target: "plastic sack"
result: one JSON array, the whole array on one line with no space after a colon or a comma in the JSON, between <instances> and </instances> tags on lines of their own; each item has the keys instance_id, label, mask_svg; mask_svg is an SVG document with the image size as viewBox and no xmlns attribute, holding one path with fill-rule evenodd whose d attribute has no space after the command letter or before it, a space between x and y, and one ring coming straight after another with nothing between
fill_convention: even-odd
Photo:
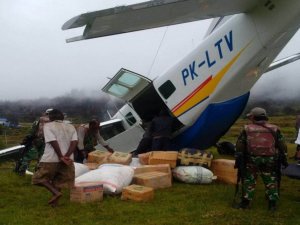
<instances>
[{"instance_id":1,"label":"plastic sack","mask_svg":"<svg viewBox=\"0 0 300 225\"><path fill-rule=\"evenodd\" d=\"M75 186L84 183L92 183L103 184L105 194L117 194L122 192L123 187L127 186L131 183L134 173L134 169L129 166L118 164L104 164L100 166L99 167L99 168L86 173L81 176L80 176L75 179Z\"/></svg>"},{"instance_id":2,"label":"plastic sack","mask_svg":"<svg viewBox=\"0 0 300 225\"><path fill-rule=\"evenodd\" d=\"M128 165L131 167L135 167L133 168L140 167L142 165L139 160L139 158L132 158L132 160L130 164Z\"/></svg>"},{"instance_id":3,"label":"plastic sack","mask_svg":"<svg viewBox=\"0 0 300 225\"><path fill-rule=\"evenodd\" d=\"M298 134L296 141L295 140L295 144L296 144L300 145L300 128Z\"/></svg>"},{"instance_id":4,"label":"plastic sack","mask_svg":"<svg viewBox=\"0 0 300 225\"><path fill-rule=\"evenodd\" d=\"M209 170L203 167L199 166L178 166L172 170L173 177L176 179L185 183L196 184L206 184L211 183L214 178L213 173Z\"/></svg>"},{"instance_id":5,"label":"plastic sack","mask_svg":"<svg viewBox=\"0 0 300 225\"><path fill-rule=\"evenodd\" d=\"M88 167L86 165L79 163L74 162L75 172L75 178L84 174L90 171Z\"/></svg>"}]
</instances>

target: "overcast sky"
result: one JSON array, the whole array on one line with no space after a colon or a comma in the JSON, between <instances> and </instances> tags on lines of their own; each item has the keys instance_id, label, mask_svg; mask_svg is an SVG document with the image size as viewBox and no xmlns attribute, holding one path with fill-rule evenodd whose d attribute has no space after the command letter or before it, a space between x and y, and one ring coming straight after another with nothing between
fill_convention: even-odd
<instances>
[{"instance_id":1,"label":"overcast sky","mask_svg":"<svg viewBox=\"0 0 300 225\"><path fill-rule=\"evenodd\" d=\"M1 83L0 94L0 100L36 99L43 97L52 98L69 93L73 90L99 90L100 97L102 87L108 82L107 77L111 77L122 67L129 69L152 78L159 75L177 61L200 42L209 24L209 20L125 34L71 43L67 44L64 39L83 34L81 28L68 31L61 31L62 24L74 16L90 11L94 11L119 5L137 3L141 0L4 0L0 0L0 25L1 29L0 44L0 58L1 62L0 71ZM299 95L300 61L266 75L254 87L255 93L261 93L271 84L277 83L285 89ZM283 57L300 52L300 33L299 31L279 56Z\"/></svg>"}]
</instances>

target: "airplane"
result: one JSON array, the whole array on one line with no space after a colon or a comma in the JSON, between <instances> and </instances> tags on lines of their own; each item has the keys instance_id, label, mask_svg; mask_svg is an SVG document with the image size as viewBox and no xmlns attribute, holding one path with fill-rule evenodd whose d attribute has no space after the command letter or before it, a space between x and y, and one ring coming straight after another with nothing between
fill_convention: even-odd
<instances>
[{"instance_id":1,"label":"airplane","mask_svg":"<svg viewBox=\"0 0 300 225\"><path fill-rule=\"evenodd\" d=\"M216 144L242 113L248 101L251 89L263 74L279 67L300 59L300 53L273 63L276 57L298 30L300 23L300 1L296 0L192 0L153 0L151 1L115 7L98 11L85 13L72 18L63 24L62 30L70 29L85 26L82 36L67 39L67 43L77 41L131 32L213 18L204 40L190 52L171 67L152 80L138 73L121 68L116 75L101 89L105 92L125 100L126 104L110 120L100 124L102 133L113 148L119 151L129 151L135 149L144 131L140 124L142 120L150 120L162 109L166 109L176 121L172 141L174 149L189 148L206 149Z\"/></svg>"},{"instance_id":2,"label":"airplane","mask_svg":"<svg viewBox=\"0 0 300 225\"><path fill-rule=\"evenodd\" d=\"M251 88L261 76L265 73L299 59L299 53L284 59L272 62L299 28L299 2L295 0L286 1L280 0L246 0L242 1L234 0L155 0L127 6L122 6L79 15L66 22L63 26L62 30L85 26L85 30L82 36L69 39L66 42L70 42L135 31L211 18L214 18L202 43L181 59L175 65L152 81L148 78L122 68L102 90L121 98L127 102L111 119L100 124L103 136L115 150L128 151L135 149L144 132L140 124L140 120L149 120L162 109L167 109L176 120L176 126L173 136L173 143L176 148L189 147L204 149L214 145L219 139L230 127L243 111L247 103ZM16 156L18 151L25 146L17 146L0 151L0 158L4 160Z\"/></svg>"}]
</instances>

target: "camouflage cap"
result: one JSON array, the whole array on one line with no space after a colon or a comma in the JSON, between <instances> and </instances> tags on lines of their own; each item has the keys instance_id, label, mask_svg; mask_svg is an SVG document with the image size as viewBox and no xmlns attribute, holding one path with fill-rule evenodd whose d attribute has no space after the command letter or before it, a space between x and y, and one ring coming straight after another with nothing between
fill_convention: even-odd
<instances>
[{"instance_id":1,"label":"camouflage cap","mask_svg":"<svg viewBox=\"0 0 300 225\"><path fill-rule=\"evenodd\" d=\"M267 114L265 109L258 107L256 107L252 109L247 115L247 117L253 116L256 117L267 117Z\"/></svg>"}]
</instances>

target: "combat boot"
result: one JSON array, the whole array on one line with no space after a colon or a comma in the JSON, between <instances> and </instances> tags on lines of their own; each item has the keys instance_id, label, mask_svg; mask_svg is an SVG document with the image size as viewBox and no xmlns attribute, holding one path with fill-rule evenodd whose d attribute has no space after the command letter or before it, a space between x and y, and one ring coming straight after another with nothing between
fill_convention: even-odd
<instances>
[{"instance_id":1,"label":"combat boot","mask_svg":"<svg viewBox=\"0 0 300 225\"><path fill-rule=\"evenodd\" d=\"M18 173L19 176L25 176L26 172L26 170L19 170Z\"/></svg>"},{"instance_id":2,"label":"combat boot","mask_svg":"<svg viewBox=\"0 0 300 225\"><path fill-rule=\"evenodd\" d=\"M26 166L22 166L22 164L19 168L18 172L17 172L19 176L25 176L27 168Z\"/></svg>"},{"instance_id":3,"label":"combat boot","mask_svg":"<svg viewBox=\"0 0 300 225\"><path fill-rule=\"evenodd\" d=\"M276 201L274 200L269 200L268 209L269 211L274 212L277 210L276 203Z\"/></svg>"},{"instance_id":4,"label":"combat boot","mask_svg":"<svg viewBox=\"0 0 300 225\"><path fill-rule=\"evenodd\" d=\"M248 199L242 198L240 203L234 206L234 208L239 209L249 209L250 207L250 201Z\"/></svg>"}]
</instances>

